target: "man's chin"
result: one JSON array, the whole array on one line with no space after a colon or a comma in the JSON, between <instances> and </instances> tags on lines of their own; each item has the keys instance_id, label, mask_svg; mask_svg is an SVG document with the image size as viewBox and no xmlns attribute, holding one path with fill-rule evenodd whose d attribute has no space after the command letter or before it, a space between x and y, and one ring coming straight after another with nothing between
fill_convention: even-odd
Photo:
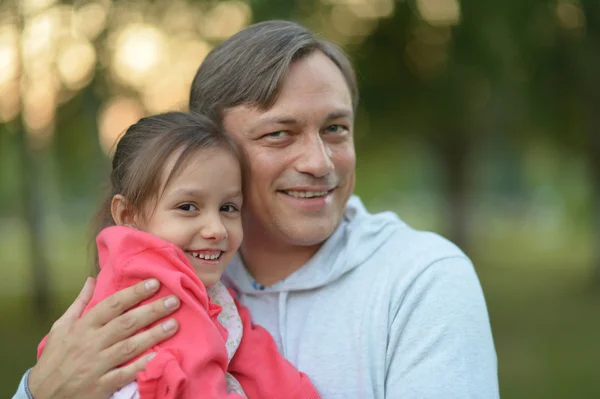
<instances>
[{"instance_id":1,"label":"man's chin","mask_svg":"<svg viewBox=\"0 0 600 399\"><path fill-rule=\"evenodd\" d=\"M286 237L287 241L291 244L299 246L310 246L319 245L326 241L334 232L338 224L333 220L321 221L310 221L305 218L289 218L290 223L280 227L281 234ZM298 221L295 223L291 222L294 220Z\"/></svg>"}]
</instances>

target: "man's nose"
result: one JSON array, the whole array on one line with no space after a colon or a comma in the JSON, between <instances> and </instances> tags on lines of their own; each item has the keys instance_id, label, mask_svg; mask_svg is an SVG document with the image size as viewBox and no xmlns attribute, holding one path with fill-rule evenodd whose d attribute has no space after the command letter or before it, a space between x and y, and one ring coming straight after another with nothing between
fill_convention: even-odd
<instances>
[{"instance_id":1,"label":"man's nose","mask_svg":"<svg viewBox=\"0 0 600 399\"><path fill-rule=\"evenodd\" d=\"M324 177L334 170L334 165L331 159L331 150L326 142L324 142L319 133L306 138L299 149L302 153L296 164L296 170L299 172L309 174L318 178Z\"/></svg>"}]
</instances>

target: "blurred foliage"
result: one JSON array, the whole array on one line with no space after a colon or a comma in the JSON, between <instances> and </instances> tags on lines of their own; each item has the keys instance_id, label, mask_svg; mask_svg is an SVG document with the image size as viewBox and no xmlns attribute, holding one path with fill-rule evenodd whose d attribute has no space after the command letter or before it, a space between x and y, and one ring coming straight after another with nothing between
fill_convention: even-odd
<instances>
[{"instance_id":1,"label":"blurred foliage","mask_svg":"<svg viewBox=\"0 0 600 399\"><path fill-rule=\"evenodd\" d=\"M392 209L414 227L438 231L456 241L474 259L487 297L499 357L502 398L599 398L600 390L592 383L599 352L595 341L600 329L595 313L600 295L594 287L593 270L600 270L600 184L600 34L600 0L461 0L372 0L130 1L93 0L73 2L5 0L0 6L0 28L16 14L20 33L27 32L27 7L68 7L73 16L91 4L100 4L107 10L105 27L88 40L97 55L82 87L58 90L67 100L53 103L57 110L46 130L34 131L36 119L26 112L0 125L0 291L3 298L0 356L0 394L10 395L24 369L33 363L36 344L69 302L87 274L88 223L100 195L110 164L101 143L111 101L124 98L134 104L121 123L137 115L137 105L146 114L171 104L185 109L186 92L180 90L179 74L190 80L198 54L175 53L189 64L163 66L162 74L151 75L143 87L133 83L145 70L129 58L121 61L142 69L127 82L115 67L118 61L115 37L133 23L162 29L164 39L183 37L199 49L219 43L219 36L240 25L270 19L293 19L343 45L355 62L361 93L355 131L358 160L357 192L372 210ZM50 288L49 312L39 316L32 312L35 292L32 281ZM150 95L159 88L166 91L163 104ZM8 97L0 81L0 110ZM26 110L26 72L22 103ZM161 54L157 62L175 57Z\"/></svg>"}]
</instances>

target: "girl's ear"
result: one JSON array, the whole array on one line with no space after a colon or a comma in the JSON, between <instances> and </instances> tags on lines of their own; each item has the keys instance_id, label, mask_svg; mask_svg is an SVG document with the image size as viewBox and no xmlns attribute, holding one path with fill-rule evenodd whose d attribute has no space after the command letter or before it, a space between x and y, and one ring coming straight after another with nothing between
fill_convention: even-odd
<instances>
[{"instance_id":1,"label":"girl's ear","mask_svg":"<svg viewBox=\"0 0 600 399\"><path fill-rule=\"evenodd\" d=\"M116 225L137 228L135 221L133 210L129 205L127 200L121 195L117 194L112 198L111 205L111 214L114 221Z\"/></svg>"}]
</instances>

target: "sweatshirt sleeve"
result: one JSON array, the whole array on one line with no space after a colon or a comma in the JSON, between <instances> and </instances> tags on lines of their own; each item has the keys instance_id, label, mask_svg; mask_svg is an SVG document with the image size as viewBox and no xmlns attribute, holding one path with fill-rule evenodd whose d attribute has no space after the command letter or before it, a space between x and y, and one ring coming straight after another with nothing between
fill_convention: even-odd
<instances>
[{"instance_id":1,"label":"sweatshirt sleeve","mask_svg":"<svg viewBox=\"0 0 600 399\"><path fill-rule=\"evenodd\" d=\"M16 392L13 396L12 399L33 399L28 387L28 379L31 369L29 369L23 376Z\"/></svg>"},{"instance_id":2,"label":"sweatshirt sleeve","mask_svg":"<svg viewBox=\"0 0 600 399\"><path fill-rule=\"evenodd\" d=\"M180 307L173 315L179 324L179 330L175 335L145 353L156 352L156 356L137 377L139 391L141 399L167 398L179 398L184 389L189 393L198 394L207 399L238 399L242 396L227 392L225 376L228 359L223 332L215 325L219 307L210 302L205 288L181 271L181 265L174 267L165 267L165 261L180 262L175 255L170 257L169 250L147 250L127 260L127 265L117 268L119 285L128 286L153 277L161 281L161 287L156 297L164 297L175 293L180 299ZM185 361L187 365L184 372L182 365ZM152 301L153 297L143 303Z\"/></svg>"},{"instance_id":3,"label":"sweatshirt sleeve","mask_svg":"<svg viewBox=\"0 0 600 399\"><path fill-rule=\"evenodd\" d=\"M396 298L392 308L391 323L387 354L387 369L385 385L386 399L417 397L433 399L444 399L450 397L466 399L499 399L497 360L486 306L482 290L473 267L468 258L456 256L436 261L422 271L403 295Z\"/></svg>"},{"instance_id":4,"label":"sweatshirt sleeve","mask_svg":"<svg viewBox=\"0 0 600 399\"><path fill-rule=\"evenodd\" d=\"M317 399L321 397L306 374L300 372L280 354L275 342L268 332L260 326L252 324L251 317L249 311L234 299L243 324L243 334L241 342L229 365L229 371L240 383L249 399Z\"/></svg>"}]
</instances>

